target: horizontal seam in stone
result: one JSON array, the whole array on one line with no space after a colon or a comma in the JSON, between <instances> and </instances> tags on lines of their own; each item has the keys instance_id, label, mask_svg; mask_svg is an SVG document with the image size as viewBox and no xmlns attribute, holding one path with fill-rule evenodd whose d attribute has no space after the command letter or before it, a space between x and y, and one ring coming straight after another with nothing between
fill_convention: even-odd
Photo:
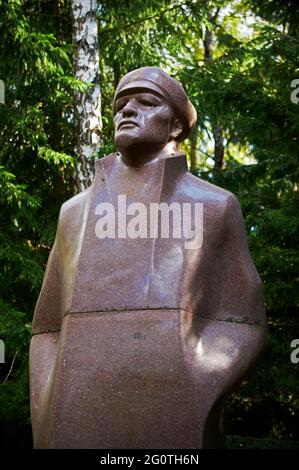
<instances>
[{"instance_id":1,"label":"horizontal seam in stone","mask_svg":"<svg viewBox=\"0 0 299 470\"><path fill-rule=\"evenodd\" d=\"M38 335L52 333L59 332L61 331L61 327L60 329L54 330L50 330L39 332L32 332L32 337Z\"/></svg>"},{"instance_id":2,"label":"horizontal seam in stone","mask_svg":"<svg viewBox=\"0 0 299 470\"><path fill-rule=\"evenodd\" d=\"M65 312L64 317L69 315L84 314L82 315L89 314L106 314L111 312L114 313L122 313L127 311L130 312L136 311L137 312L144 311L167 310L180 311L184 311L189 313L194 314L194 312L187 310L183 308L172 308L165 307L161 308L149 308L141 309L135 308L123 310L119 309L109 310L76 312ZM268 324L265 322L251 322L240 319L233 319L213 318L209 318L204 316L200 316L199 319L207 320L212 321L216 321L228 323L243 324L254 326L265 326ZM55 330L50 330L39 332L32 333L32 336L43 334L59 332L62 330L60 328Z\"/></svg>"},{"instance_id":3,"label":"horizontal seam in stone","mask_svg":"<svg viewBox=\"0 0 299 470\"><path fill-rule=\"evenodd\" d=\"M170 307L164 306L166 307L148 308L125 308L101 310L79 311L71 311L64 313L64 317L70 314L92 314L90 313L99 314L103 314L111 312L116 314L117 312L122 313L128 311L128 312L137 311L135 312L142 311L154 311L165 310L184 311L196 315L196 313L187 309L179 307ZM244 320L240 318L231 319L217 318L211 318L201 315L197 318L201 319L213 321L218 321L230 323L244 324L253 325L266 326L266 322L258 321L252 322Z\"/></svg>"}]
</instances>

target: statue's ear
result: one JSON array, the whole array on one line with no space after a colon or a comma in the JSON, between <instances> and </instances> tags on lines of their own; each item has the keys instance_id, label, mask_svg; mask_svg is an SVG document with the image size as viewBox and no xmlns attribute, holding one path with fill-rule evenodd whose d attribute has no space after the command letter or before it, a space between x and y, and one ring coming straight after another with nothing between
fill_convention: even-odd
<instances>
[{"instance_id":1,"label":"statue's ear","mask_svg":"<svg viewBox=\"0 0 299 470\"><path fill-rule=\"evenodd\" d=\"M180 119L174 118L172 122L171 123L169 139L169 141L176 140L177 138L181 133L183 129L183 123Z\"/></svg>"}]
</instances>

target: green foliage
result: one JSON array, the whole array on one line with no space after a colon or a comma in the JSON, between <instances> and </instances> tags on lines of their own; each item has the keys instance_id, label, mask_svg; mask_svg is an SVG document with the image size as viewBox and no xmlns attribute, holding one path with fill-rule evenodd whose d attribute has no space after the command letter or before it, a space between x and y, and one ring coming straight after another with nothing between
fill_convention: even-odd
<instances>
[{"instance_id":1,"label":"green foliage","mask_svg":"<svg viewBox=\"0 0 299 470\"><path fill-rule=\"evenodd\" d=\"M29 413L28 378L27 370L28 366L28 354L31 331L30 323L26 321L26 313L16 310L9 305L0 300L0 338L5 339L5 356L8 361L1 371L0 406L0 434L3 447L12 447L16 439L20 439L20 447L31 445L31 438Z\"/></svg>"},{"instance_id":2,"label":"green foliage","mask_svg":"<svg viewBox=\"0 0 299 470\"><path fill-rule=\"evenodd\" d=\"M6 344L6 363L0 366L0 436L3 445L9 445L11 437L24 439L30 443L30 429L28 395L28 353L32 315L42 281L45 264L55 235L58 211L62 202L72 194L73 134L73 96L80 86L72 76L71 24L68 7L62 8L60 19L53 17L51 1L35 2L27 0L0 1L0 76L5 85L5 104L0 104L0 265L0 337ZM65 20L64 35L61 34L61 20Z\"/></svg>"},{"instance_id":3,"label":"green foliage","mask_svg":"<svg viewBox=\"0 0 299 470\"><path fill-rule=\"evenodd\" d=\"M271 439L294 440L299 442L298 421L299 402L298 385L298 373L296 365L291 362L290 357L291 351L290 344L294 337L299 338L299 329L297 319L291 319L287 321L279 319L268 319L268 347L265 356L251 376L243 383L241 388L227 400L228 433L241 436L266 437Z\"/></svg>"},{"instance_id":4,"label":"green foliage","mask_svg":"<svg viewBox=\"0 0 299 470\"><path fill-rule=\"evenodd\" d=\"M201 94L198 98L198 107L205 110L208 116L218 113L218 120L226 131L228 157L225 171L220 174L206 174L209 179L235 192L240 199L249 231L250 246L259 271L264 282L268 310L273 314L293 316L298 313L299 299L299 289L297 275L299 267L299 261L296 241L299 235L298 203L299 199L297 183L299 175L297 154L299 117L297 105L290 101L290 83L299 71L298 54L299 41L269 27L264 27L257 38L240 47L227 58L220 58L207 70L203 70L197 78ZM235 159L236 147L248 146L256 165L242 165ZM210 77L211 73L217 83L215 90L210 88ZM206 122L207 116L201 116Z\"/></svg>"}]
</instances>

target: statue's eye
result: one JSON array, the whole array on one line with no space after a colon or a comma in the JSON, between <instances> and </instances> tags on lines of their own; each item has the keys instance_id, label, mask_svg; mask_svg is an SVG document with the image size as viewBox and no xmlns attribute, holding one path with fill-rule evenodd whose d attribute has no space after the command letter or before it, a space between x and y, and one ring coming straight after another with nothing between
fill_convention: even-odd
<instances>
[{"instance_id":1,"label":"statue's eye","mask_svg":"<svg viewBox=\"0 0 299 470\"><path fill-rule=\"evenodd\" d=\"M150 107L154 107L155 105L155 103L152 103L154 102L148 99L144 99L144 98L140 100L140 103L145 106Z\"/></svg>"},{"instance_id":2,"label":"statue's eye","mask_svg":"<svg viewBox=\"0 0 299 470\"><path fill-rule=\"evenodd\" d=\"M118 100L116 103L116 111L117 113L121 111L123 109L127 102L127 100L123 100L125 99L121 100Z\"/></svg>"}]
</instances>

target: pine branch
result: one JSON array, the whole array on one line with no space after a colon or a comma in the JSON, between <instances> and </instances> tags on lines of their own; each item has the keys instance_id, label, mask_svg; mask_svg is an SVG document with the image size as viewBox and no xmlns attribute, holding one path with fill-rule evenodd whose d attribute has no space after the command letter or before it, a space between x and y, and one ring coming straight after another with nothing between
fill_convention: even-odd
<instances>
[{"instance_id":1,"label":"pine branch","mask_svg":"<svg viewBox=\"0 0 299 470\"><path fill-rule=\"evenodd\" d=\"M124 25L113 27L103 28L105 29L98 31L101 33L99 34L104 34L113 32L118 31L123 31L132 27L153 19L158 18L171 11L181 8L182 6L186 6L190 3L192 3L192 1L183 1L183 2L177 5L175 5L169 8L162 10L158 13L146 17L140 18L140 19Z\"/></svg>"}]
</instances>

